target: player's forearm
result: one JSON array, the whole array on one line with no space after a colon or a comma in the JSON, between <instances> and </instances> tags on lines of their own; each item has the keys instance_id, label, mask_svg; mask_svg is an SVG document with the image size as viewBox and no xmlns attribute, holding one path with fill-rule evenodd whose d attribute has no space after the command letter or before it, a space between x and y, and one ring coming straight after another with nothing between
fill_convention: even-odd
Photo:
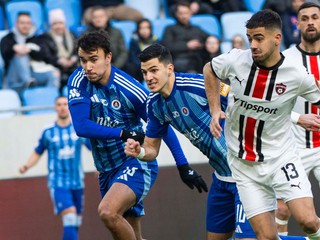
<instances>
[{"instance_id":1,"label":"player's forearm","mask_svg":"<svg viewBox=\"0 0 320 240\"><path fill-rule=\"evenodd\" d=\"M219 80L212 71L210 63L207 63L204 67L203 71L204 75L204 77L205 89L208 101L210 112L212 116L213 114L221 111L220 100L220 96L219 92L220 86L220 82Z\"/></svg>"},{"instance_id":2,"label":"player's forearm","mask_svg":"<svg viewBox=\"0 0 320 240\"><path fill-rule=\"evenodd\" d=\"M161 138L159 138L155 139L146 137L144 142L143 146L140 147L144 149L141 149L138 158L144 161L152 161L158 156L160 148L161 142Z\"/></svg>"},{"instance_id":3,"label":"player's forearm","mask_svg":"<svg viewBox=\"0 0 320 240\"><path fill-rule=\"evenodd\" d=\"M20 168L20 172L23 173L30 169L31 168L35 165L37 164L40 159L41 155L36 152L33 152L30 156L26 163L21 166Z\"/></svg>"}]
</instances>

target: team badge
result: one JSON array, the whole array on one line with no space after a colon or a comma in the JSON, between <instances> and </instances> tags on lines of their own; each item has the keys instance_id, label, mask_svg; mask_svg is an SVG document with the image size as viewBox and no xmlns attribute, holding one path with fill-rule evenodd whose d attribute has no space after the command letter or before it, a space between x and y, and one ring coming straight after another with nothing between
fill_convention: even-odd
<instances>
[{"instance_id":1,"label":"team badge","mask_svg":"<svg viewBox=\"0 0 320 240\"><path fill-rule=\"evenodd\" d=\"M282 83L277 83L275 88L276 92L278 95L282 95L286 90L286 85L285 85Z\"/></svg>"},{"instance_id":2,"label":"team badge","mask_svg":"<svg viewBox=\"0 0 320 240\"><path fill-rule=\"evenodd\" d=\"M185 107L183 107L182 106L181 111L184 116L188 116L189 114L189 109Z\"/></svg>"},{"instance_id":3,"label":"team badge","mask_svg":"<svg viewBox=\"0 0 320 240\"><path fill-rule=\"evenodd\" d=\"M112 109L113 108L116 110L120 109L121 105L120 101L118 100L113 100L111 104L112 105Z\"/></svg>"}]
</instances>

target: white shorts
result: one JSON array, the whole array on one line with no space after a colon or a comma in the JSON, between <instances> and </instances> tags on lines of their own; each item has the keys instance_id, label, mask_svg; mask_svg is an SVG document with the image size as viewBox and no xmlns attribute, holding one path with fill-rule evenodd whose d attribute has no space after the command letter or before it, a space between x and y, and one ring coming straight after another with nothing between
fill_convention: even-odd
<instances>
[{"instance_id":1,"label":"white shorts","mask_svg":"<svg viewBox=\"0 0 320 240\"><path fill-rule=\"evenodd\" d=\"M318 148L313 148L299 149L299 154L303 165L306 171L307 175L309 175L312 170L317 180L320 181L320 147L316 147Z\"/></svg>"},{"instance_id":2,"label":"white shorts","mask_svg":"<svg viewBox=\"0 0 320 240\"><path fill-rule=\"evenodd\" d=\"M262 163L246 161L230 154L228 154L228 161L234 178L236 182L241 201L248 219L262 213L272 211L277 209L276 196L281 198L286 202L296 198L309 197L313 197L311 190L311 186L306 173L297 152L293 149L285 153L278 159L271 160Z\"/></svg>"}]
</instances>

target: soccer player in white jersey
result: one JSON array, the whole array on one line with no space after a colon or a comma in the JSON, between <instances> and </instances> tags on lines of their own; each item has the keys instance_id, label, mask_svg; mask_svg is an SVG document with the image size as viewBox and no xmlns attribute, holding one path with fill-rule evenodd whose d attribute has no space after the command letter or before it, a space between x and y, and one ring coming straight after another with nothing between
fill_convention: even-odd
<instances>
[{"instance_id":1,"label":"soccer player in white jersey","mask_svg":"<svg viewBox=\"0 0 320 240\"><path fill-rule=\"evenodd\" d=\"M275 240L279 239L275 221L275 210L277 209L276 194L280 196L288 205L294 217L311 240L320 239L320 222L315 212L310 183L299 157L291 128L290 115L297 97L301 96L318 107L320 106L320 92L315 83L314 77L306 72L304 67L296 63L295 59L286 58L280 53L281 33L281 20L278 14L270 10L262 10L254 14L246 23L247 35L250 45L250 50L244 50L234 49L213 59L204 68L205 85L212 118L210 128L214 137L220 137L222 128L219 123L220 119L226 118L226 124L224 130L228 147L228 162L237 184L238 191L247 217L258 239L265 239ZM221 110L219 97L220 79L229 79L231 86L226 114Z\"/></svg>"},{"instance_id":2,"label":"soccer player in white jersey","mask_svg":"<svg viewBox=\"0 0 320 240\"><path fill-rule=\"evenodd\" d=\"M301 42L297 45L286 50L283 53L285 57L294 59L296 63L304 66L308 72L314 75L316 81L320 81L320 6L312 2L308 2L301 5L298 11L298 18L297 27L301 33ZM307 101L303 97L298 97L295 105L293 109L292 118L293 122L292 127L295 136L297 140L297 145L302 163L308 175L312 170L319 183L320 181L320 132L316 131L309 131L296 124L294 124L304 116L309 116L313 117L320 118L318 108ZM279 235L288 235L288 222L290 215L288 208L282 200L278 200L278 209L276 212L276 219Z\"/></svg>"},{"instance_id":3,"label":"soccer player in white jersey","mask_svg":"<svg viewBox=\"0 0 320 240\"><path fill-rule=\"evenodd\" d=\"M48 152L48 186L54 206L54 212L62 218L63 228L63 234L62 239L71 240L78 240L78 230L82 221L82 216L84 196L84 174L81 162L81 148L82 144L86 145L88 149L92 149L90 143L87 139L81 138L77 136L73 126L68 108L68 101L66 97L61 96L56 99L55 104L55 110L57 114L57 118L56 122L46 127L43 131L40 139L38 145L30 156L27 162L19 168L20 173L24 173L39 162L41 156L46 149Z\"/></svg>"}]
</instances>

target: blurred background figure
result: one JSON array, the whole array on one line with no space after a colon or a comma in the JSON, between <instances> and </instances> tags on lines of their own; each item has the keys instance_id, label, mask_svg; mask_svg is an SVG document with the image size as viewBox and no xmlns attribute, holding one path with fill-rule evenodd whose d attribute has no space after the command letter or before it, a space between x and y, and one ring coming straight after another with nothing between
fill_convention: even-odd
<instances>
[{"instance_id":1,"label":"blurred background figure","mask_svg":"<svg viewBox=\"0 0 320 240\"><path fill-rule=\"evenodd\" d=\"M244 50L248 48L246 42L245 38L241 35L239 34L237 34L233 36L232 41L232 48L236 48Z\"/></svg>"},{"instance_id":2,"label":"blurred background figure","mask_svg":"<svg viewBox=\"0 0 320 240\"><path fill-rule=\"evenodd\" d=\"M40 51L32 53L31 55L33 59L31 63L34 69L49 68L54 68L55 70L57 80L55 85L59 88L61 93L64 86L66 86L69 76L78 66L78 59L77 55L75 51L75 44L76 38L74 34L70 31L66 25L66 18L62 9L54 9L49 12L49 24L50 28L49 31L35 38L35 42L40 46Z\"/></svg>"},{"instance_id":3,"label":"blurred background figure","mask_svg":"<svg viewBox=\"0 0 320 240\"><path fill-rule=\"evenodd\" d=\"M200 0L186 0L190 5L190 7L192 15L201 14L211 14L213 13L213 9L211 5L211 4L206 1ZM174 16L176 11L177 3L181 0L168 0L167 2L171 17L172 16Z\"/></svg>"},{"instance_id":4,"label":"blurred background figure","mask_svg":"<svg viewBox=\"0 0 320 240\"><path fill-rule=\"evenodd\" d=\"M221 45L220 39L213 35L209 35L206 40L205 43L205 48L203 52L202 60L203 60L202 64L203 66L207 63L211 61L213 57L215 57L221 54Z\"/></svg>"},{"instance_id":5,"label":"blurred background figure","mask_svg":"<svg viewBox=\"0 0 320 240\"><path fill-rule=\"evenodd\" d=\"M104 7L100 6L96 6L91 9L92 15L92 17L90 23L89 22L87 31L92 31L103 30L108 32L110 38L112 57L112 65L113 65L123 70L127 61L128 57L128 50L125 44L124 37L119 29L116 28L111 26L111 24L109 20L110 19L105 10Z\"/></svg>"},{"instance_id":6,"label":"blurred background figure","mask_svg":"<svg viewBox=\"0 0 320 240\"><path fill-rule=\"evenodd\" d=\"M145 49L147 47L156 42L158 42L158 40L157 36L153 35L152 22L148 19L143 19L137 22L137 29L135 33L133 35L130 42L129 55L128 64L127 62L126 69L127 73L128 73L140 82L144 81L143 80L143 77L140 68L140 61L138 57L139 53Z\"/></svg>"},{"instance_id":7,"label":"blurred background figure","mask_svg":"<svg viewBox=\"0 0 320 240\"><path fill-rule=\"evenodd\" d=\"M177 3L175 16L177 23L166 27L163 35L162 44L168 48L172 55L175 68L176 72L196 72L201 73L203 68L202 63L202 53L204 49L204 44L208 34L199 28L201 27L191 25L190 20L192 14L189 2L181 1Z\"/></svg>"},{"instance_id":8,"label":"blurred background figure","mask_svg":"<svg viewBox=\"0 0 320 240\"><path fill-rule=\"evenodd\" d=\"M50 86L54 85L55 78L52 69L46 69L40 72L35 72L39 69L32 68L30 58L31 54L35 53L40 51L40 47L34 43L36 36L36 29L33 23L29 12L19 12L16 20L15 27L5 36L1 39L1 54L3 58L5 67L5 79L6 87L12 89L16 90L21 97L24 89L31 86L42 85L46 85Z\"/></svg>"},{"instance_id":9,"label":"blurred background figure","mask_svg":"<svg viewBox=\"0 0 320 240\"><path fill-rule=\"evenodd\" d=\"M57 116L56 121L52 124L44 129L42 133L37 146L29 157L28 161L19 168L20 173L23 174L38 163L45 150L48 150L48 186L54 207L54 213L60 216L63 224L62 240L78 240L78 230L81 224L84 200L84 173L81 160L81 147L83 143L91 151L91 145L88 139L80 138L76 135L70 116L68 105L68 101L66 97L58 97L54 105Z\"/></svg>"},{"instance_id":10,"label":"blurred background figure","mask_svg":"<svg viewBox=\"0 0 320 240\"><path fill-rule=\"evenodd\" d=\"M297 14L299 7L306 1L304 0L291 0L291 4L289 9L282 14L281 15L282 22L283 26L282 33L283 31L283 41L286 48L290 47L291 44L296 44L300 42L300 31L298 30L296 26L297 20Z\"/></svg>"},{"instance_id":11,"label":"blurred background figure","mask_svg":"<svg viewBox=\"0 0 320 240\"><path fill-rule=\"evenodd\" d=\"M98 6L102 6L105 11L107 15L110 19L121 20L127 20L138 21L142 19L143 18L143 14L139 11L126 5L124 0L107 0L109 1L101 0L82 0L81 3L82 3L83 15L83 20L84 24L87 24L91 22L92 18L92 11L93 7Z\"/></svg>"}]
</instances>

